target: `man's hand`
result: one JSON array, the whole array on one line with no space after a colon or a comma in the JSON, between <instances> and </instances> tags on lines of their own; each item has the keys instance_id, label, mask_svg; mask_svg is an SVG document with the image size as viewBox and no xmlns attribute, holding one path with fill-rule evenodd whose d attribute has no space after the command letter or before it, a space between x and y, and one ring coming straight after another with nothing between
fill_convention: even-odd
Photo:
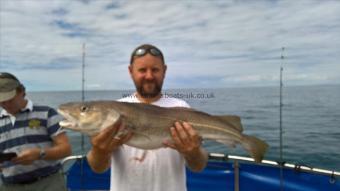
<instances>
[{"instance_id":1,"label":"man's hand","mask_svg":"<svg viewBox=\"0 0 340 191\"><path fill-rule=\"evenodd\" d=\"M121 122L120 119L119 121L111 126L106 128L97 135L91 137L91 141L92 147L90 151L88 152L87 157L89 163L92 169L96 172L104 172L109 166L112 153L123 144L127 142L131 137L132 133L130 132L126 134L120 134L118 133L119 131L124 129L124 127Z\"/></svg>"},{"instance_id":2,"label":"man's hand","mask_svg":"<svg viewBox=\"0 0 340 191\"><path fill-rule=\"evenodd\" d=\"M205 150L201 147L202 139L192 127L189 123L185 122L181 123L177 122L175 122L175 127L171 127L170 130L173 141L173 142L168 141L164 142L165 145L176 150L183 155L186 160L188 166L191 170L196 171L201 171L206 165L208 158L208 156Z\"/></svg>"},{"instance_id":3,"label":"man's hand","mask_svg":"<svg viewBox=\"0 0 340 191\"><path fill-rule=\"evenodd\" d=\"M124 129L124 127L121 122L122 121L118 121L118 122L111 126L106 128L97 135L91 137L91 143L93 148L97 153L102 154L110 154L120 146L126 142L131 138L132 134L133 133L119 134L118 136L118 132Z\"/></svg>"},{"instance_id":4,"label":"man's hand","mask_svg":"<svg viewBox=\"0 0 340 191\"><path fill-rule=\"evenodd\" d=\"M180 152L181 154L186 155L190 155L193 153L197 153L197 152L200 148L202 140L201 138L191 126L191 125L186 122L181 123L177 122L175 122L175 127L171 127L170 130L173 141L172 143L170 142L165 142L166 146L170 147Z\"/></svg>"},{"instance_id":5,"label":"man's hand","mask_svg":"<svg viewBox=\"0 0 340 191\"><path fill-rule=\"evenodd\" d=\"M11 161L16 164L27 165L28 165L32 164L35 160L39 160L40 152L40 148L30 148L32 149L27 149L22 151L22 152L18 154L19 155L11 160Z\"/></svg>"},{"instance_id":6,"label":"man's hand","mask_svg":"<svg viewBox=\"0 0 340 191\"><path fill-rule=\"evenodd\" d=\"M69 143L68 138L65 133L60 133L53 138L53 143L52 147L44 148L45 152L45 155L43 159L40 160L57 160L65 157L71 154L71 147ZM16 164L26 165L30 165L31 164L35 161L40 159L40 153L42 148L28 148L30 149L26 149L19 153L17 157L13 158L11 161Z\"/></svg>"}]
</instances>

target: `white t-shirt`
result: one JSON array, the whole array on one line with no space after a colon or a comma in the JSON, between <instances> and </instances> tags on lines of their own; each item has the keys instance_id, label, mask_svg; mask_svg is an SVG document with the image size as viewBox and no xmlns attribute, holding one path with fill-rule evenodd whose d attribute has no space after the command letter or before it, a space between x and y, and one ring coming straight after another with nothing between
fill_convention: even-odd
<instances>
[{"instance_id":1,"label":"white t-shirt","mask_svg":"<svg viewBox=\"0 0 340 191\"><path fill-rule=\"evenodd\" d=\"M113 153L111 165L111 191L186 191L185 159L177 151L170 148L162 148L154 150L145 150L139 149L125 145L123 145L118 150ZM185 101L174 98L163 98L151 104L163 107L190 107ZM127 102L140 102L134 95L121 99L118 101Z\"/></svg>"}]
</instances>

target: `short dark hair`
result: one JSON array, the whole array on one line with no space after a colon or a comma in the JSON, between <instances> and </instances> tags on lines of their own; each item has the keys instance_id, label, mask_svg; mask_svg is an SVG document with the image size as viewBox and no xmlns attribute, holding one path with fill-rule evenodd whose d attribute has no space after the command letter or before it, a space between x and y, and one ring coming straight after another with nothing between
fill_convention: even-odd
<instances>
[{"instance_id":1,"label":"short dark hair","mask_svg":"<svg viewBox=\"0 0 340 191\"><path fill-rule=\"evenodd\" d=\"M136 56L135 57L135 53L137 50L142 48L143 49L149 50L153 48L159 51L160 53L159 57L160 57L164 65L165 63L165 62L163 54L160 50L160 49L153 45L149 44L143 44L141 45L134 49L134 50L131 55L130 60L130 65L132 64Z\"/></svg>"},{"instance_id":2,"label":"short dark hair","mask_svg":"<svg viewBox=\"0 0 340 191\"><path fill-rule=\"evenodd\" d=\"M20 84L17 88L17 92L25 92L26 90L25 86L22 84Z\"/></svg>"}]
</instances>

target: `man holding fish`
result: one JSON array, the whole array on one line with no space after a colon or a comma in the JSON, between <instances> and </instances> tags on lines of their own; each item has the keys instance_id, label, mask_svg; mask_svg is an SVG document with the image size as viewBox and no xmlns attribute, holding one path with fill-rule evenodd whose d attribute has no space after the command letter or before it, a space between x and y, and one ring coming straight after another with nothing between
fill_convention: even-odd
<instances>
[{"instance_id":1,"label":"man holding fish","mask_svg":"<svg viewBox=\"0 0 340 191\"><path fill-rule=\"evenodd\" d=\"M126 191L135 190L145 190L152 191L167 190L171 191L175 190L182 191L186 190L185 164L190 169L194 171L199 171L203 170L207 163L208 158L207 153L201 146L202 139L189 123L176 121L170 129L171 140L163 140L164 147L152 150L146 150L124 145L135 133L121 133L125 128L125 124L120 120L112 126L103 130L91 138L92 147L87 156L88 161L92 169L97 172L102 172L109 168L111 163L111 191L122 190ZM162 87L166 72L167 67L165 64L163 54L156 46L145 44L138 47L133 51L128 69L131 77L136 87L136 93L119 101L126 102L151 104L163 107L190 107L185 101L174 98L164 98L161 94Z\"/></svg>"},{"instance_id":2,"label":"man holding fish","mask_svg":"<svg viewBox=\"0 0 340 191\"><path fill-rule=\"evenodd\" d=\"M66 103L59 106L58 112L66 118L60 122L61 126L90 135L93 146L86 157L92 169L97 172L103 172L111 166L111 190L146 190L150 191L167 190L186 190L185 165L194 171L201 171L207 165L207 153L201 146L201 139L209 139L233 147L239 144L253 157L256 162L261 162L268 146L265 142L256 137L244 134L240 117L229 115L217 116L188 108L188 104L182 100L162 97L161 93L162 85L166 70L162 53L159 49L151 45L143 45L136 48L132 54L129 69L130 74L135 84L137 92L130 96L117 101L95 101Z\"/></svg>"}]
</instances>

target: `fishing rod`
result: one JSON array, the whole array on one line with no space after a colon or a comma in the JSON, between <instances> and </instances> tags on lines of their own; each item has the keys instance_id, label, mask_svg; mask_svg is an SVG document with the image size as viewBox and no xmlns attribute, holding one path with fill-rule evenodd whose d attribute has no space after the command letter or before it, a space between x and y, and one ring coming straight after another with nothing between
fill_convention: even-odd
<instances>
[{"instance_id":1,"label":"fishing rod","mask_svg":"<svg viewBox=\"0 0 340 191\"><path fill-rule=\"evenodd\" d=\"M83 103L85 100L85 63L86 49L86 45L84 42L82 45L82 95L81 99ZM82 189L84 185L84 169L83 167L84 161L83 159L79 162L81 162L81 167L80 171L81 177L80 184ZM85 151L84 144L85 146L84 136L85 135L81 134L81 152L83 156Z\"/></svg>"},{"instance_id":2,"label":"fishing rod","mask_svg":"<svg viewBox=\"0 0 340 191\"><path fill-rule=\"evenodd\" d=\"M282 119L282 111L283 103L282 99L283 85L282 79L283 75L283 68L284 58L284 53L285 47L282 47L281 52L281 58L280 75L280 93L279 117L279 138L280 142L279 159L281 164L280 167L280 190L283 191L283 170L283 165L284 167L283 160L283 136Z\"/></svg>"},{"instance_id":3,"label":"fishing rod","mask_svg":"<svg viewBox=\"0 0 340 191\"><path fill-rule=\"evenodd\" d=\"M83 43L82 48L82 98L81 98L83 103L85 100L85 59L86 53L85 51L86 45L87 44ZM85 149L84 146L85 142L84 141L84 136L85 135L81 134L81 150L83 154Z\"/></svg>"}]
</instances>

